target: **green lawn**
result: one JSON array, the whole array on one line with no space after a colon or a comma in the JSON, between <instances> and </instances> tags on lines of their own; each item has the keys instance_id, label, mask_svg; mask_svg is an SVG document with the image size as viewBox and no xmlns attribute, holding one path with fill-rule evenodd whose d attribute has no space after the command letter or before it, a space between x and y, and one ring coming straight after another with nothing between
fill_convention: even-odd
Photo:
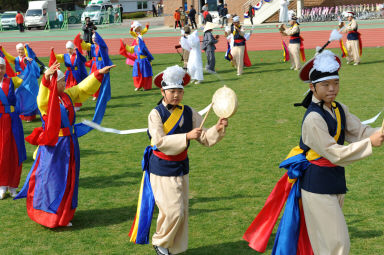
<instances>
[{"instance_id":1,"label":"green lawn","mask_svg":"<svg viewBox=\"0 0 384 255\"><path fill-rule=\"evenodd\" d=\"M305 108L294 108L293 103L301 101L308 86L298 80L298 73L289 69L290 64L281 62L281 51L249 52L254 65L246 70L243 76L237 78L235 70L223 58L224 53L216 53L218 76L206 75L204 83L197 85L191 85L186 88L183 103L200 110L209 104L214 91L225 84L234 89L238 96L239 106L237 114L230 119L226 137L214 147L206 148L193 141L189 151L191 165L190 185L189 249L185 254L210 254L219 255L258 254L242 240L242 235L259 211L276 182L285 171L277 168L292 147L299 143L300 127ZM128 234L136 209L137 196L141 174L141 162L142 152L149 142L147 134L117 135L94 131L79 139L81 151L81 163L79 197L79 205L71 228L48 229L30 220L26 213L25 200L12 201L10 197L0 202L0 254L8 255L27 254L155 254L150 245L137 245L129 243ZM348 189L344 210L351 238L351 254L384 254L384 173L381 167L384 148L374 149L374 155L346 168ZM361 66L344 65L341 72L341 89L338 100L349 106L351 112L363 120L373 117L383 108L383 62L384 48L369 48L364 50ZM112 99L108 105L103 125L119 129L143 128L147 126L147 115L160 98L160 91L156 89L144 92L135 92L132 82L131 69L126 66L122 57L116 56L112 59L117 66L112 72ZM168 66L179 63L180 57L175 54L156 55L153 64L154 73L160 72ZM76 117L78 121L92 118L95 102L88 100ZM21 188L33 162L31 155L35 148L27 143L28 160L24 163ZM37 121L24 126L26 136L41 123ZM211 113L205 126L213 125L218 119ZM266 254L270 254L274 242L271 238ZM155 228L156 210L151 232ZM378 126L382 123L380 118L373 126ZM307 56L311 56L314 51L307 51Z\"/></svg>"}]
</instances>

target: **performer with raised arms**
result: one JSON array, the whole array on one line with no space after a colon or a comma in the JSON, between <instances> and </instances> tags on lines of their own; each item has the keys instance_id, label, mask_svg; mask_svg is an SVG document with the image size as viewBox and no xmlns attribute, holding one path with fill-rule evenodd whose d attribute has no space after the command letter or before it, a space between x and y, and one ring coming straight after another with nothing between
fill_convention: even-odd
<instances>
[{"instance_id":1,"label":"performer with raised arms","mask_svg":"<svg viewBox=\"0 0 384 255\"><path fill-rule=\"evenodd\" d=\"M291 69L296 70L300 70L301 66L301 62L300 57L304 62L305 60L305 55L303 43L304 39L300 36L300 30L299 25L297 21L297 17L293 14L292 14L289 20L289 23L291 27L287 28L284 24L280 26L280 32L281 34L286 36L290 36L290 39L288 48L290 56L291 64Z\"/></svg>"},{"instance_id":2,"label":"performer with raised arms","mask_svg":"<svg viewBox=\"0 0 384 255\"><path fill-rule=\"evenodd\" d=\"M347 64L354 62L354 65L358 65L360 62L360 57L362 53L362 45L361 36L359 32L358 31L358 25L354 16L354 12L347 12L346 15L349 22L349 23L341 30L347 33L347 38L346 47L348 54L346 58L347 58Z\"/></svg>"},{"instance_id":3,"label":"performer with raised arms","mask_svg":"<svg viewBox=\"0 0 384 255\"><path fill-rule=\"evenodd\" d=\"M231 53L233 58L232 61L236 67L237 69L237 74L238 76L242 75L243 71L244 63L244 59L245 43L246 39L244 37L245 33L243 28L240 24L240 20L239 16L234 16L233 18L233 22L230 27L231 29L230 31L233 36L233 40L234 40L233 46L231 49Z\"/></svg>"},{"instance_id":4,"label":"performer with raised arms","mask_svg":"<svg viewBox=\"0 0 384 255\"><path fill-rule=\"evenodd\" d=\"M86 59L79 51L71 41L68 41L66 44L67 53L63 54L54 54L54 56L51 55L51 62L53 63L55 58L59 63L64 63L67 69L65 73L66 88L70 88L78 84L87 77L87 71L85 65ZM75 103L75 111L78 111L82 105L81 103ZM53 53L53 47L52 50Z\"/></svg>"},{"instance_id":5,"label":"performer with raised arms","mask_svg":"<svg viewBox=\"0 0 384 255\"><path fill-rule=\"evenodd\" d=\"M189 106L181 104L184 93L184 87L190 82L190 76L180 66L173 66L156 76L154 81L157 86L161 86L161 93L163 97L158 104L150 113L148 117L148 134L152 144L146 148L143 160L143 178L138 209L130 234L132 242L143 244L149 242L149 232L154 203L159 207L156 231L152 238L152 243L157 254L161 255L182 253L188 249L188 221L189 163L187 151L191 140L196 140L206 146L212 146L223 138L228 121L226 118L220 118L216 125L208 129L200 128L202 117Z\"/></svg>"},{"instance_id":6,"label":"performer with raised arms","mask_svg":"<svg viewBox=\"0 0 384 255\"><path fill-rule=\"evenodd\" d=\"M26 138L28 142L34 145L39 145L35 161L28 175L25 183L22 189L15 199L26 198L27 213L32 220L44 226L51 228L62 226L71 226L71 221L77 207L80 161L80 155L76 129L74 129L76 115L74 109L73 103L82 102L95 93L102 83L103 77L114 66L107 66L94 72L79 84L71 88L65 89L65 76L59 69L60 63L55 62L45 73L41 83L37 101L42 117L44 127L36 128L31 135Z\"/></svg>"},{"instance_id":7,"label":"performer with raised arms","mask_svg":"<svg viewBox=\"0 0 384 255\"><path fill-rule=\"evenodd\" d=\"M347 106L335 101L340 89L339 71L341 67L341 59L330 51L324 50L318 54L304 65L300 72L300 79L309 84L310 91L302 103L294 105L307 108L302 123L300 145L293 148L285 160L280 164L280 168L287 168L287 172L276 185L263 208L246 232L243 238L249 242L250 247L260 252L264 252L276 221L286 200L285 210L278 229L272 254L312 254L312 248L315 255L347 255L350 251L350 242L348 230L342 209L346 192L345 166L367 157L372 154L372 148L381 146L384 140L384 131L362 124L356 116L350 113ZM349 145L343 145L346 140Z\"/></svg>"}]
</instances>

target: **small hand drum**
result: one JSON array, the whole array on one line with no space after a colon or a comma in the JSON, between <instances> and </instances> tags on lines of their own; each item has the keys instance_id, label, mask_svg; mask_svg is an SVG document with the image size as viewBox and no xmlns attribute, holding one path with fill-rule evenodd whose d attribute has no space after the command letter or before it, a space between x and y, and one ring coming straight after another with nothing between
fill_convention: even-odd
<instances>
[{"instance_id":1,"label":"small hand drum","mask_svg":"<svg viewBox=\"0 0 384 255\"><path fill-rule=\"evenodd\" d=\"M234 91L228 87L224 85L224 86L216 91L213 96L212 101L213 105L212 106L215 113L218 117L224 118L228 118L232 116L236 113L238 106L237 96L236 95Z\"/></svg>"},{"instance_id":2,"label":"small hand drum","mask_svg":"<svg viewBox=\"0 0 384 255\"><path fill-rule=\"evenodd\" d=\"M232 116L236 113L238 106L237 96L233 90L224 85L224 86L216 91L213 96L211 106L205 116L200 126L201 129L203 126L212 107L216 115L220 118L228 118Z\"/></svg>"}]
</instances>

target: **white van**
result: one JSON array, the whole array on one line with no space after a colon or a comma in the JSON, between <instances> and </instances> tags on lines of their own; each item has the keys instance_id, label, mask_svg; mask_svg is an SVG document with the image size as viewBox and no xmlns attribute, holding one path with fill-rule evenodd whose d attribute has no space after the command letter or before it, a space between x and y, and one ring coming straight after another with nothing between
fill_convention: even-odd
<instances>
[{"instance_id":1,"label":"white van","mask_svg":"<svg viewBox=\"0 0 384 255\"><path fill-rule=\"evenodd\" d=\"M83 22L84 24L86 16L87 17L89 17L92 22L96 24L102 24L104 20L109 19L108 10L110 7L112 11L113 9L112 3L108 0L92 0L87 6L84 11L81 17L82 24Z\"/></svg>"},{"instance_id":2,"label":"white van","mask_svg":"<svg viewBox=\"0 0 384 255\"><path fill-rule=\"evenodd\" d=\"M28 30L29 30L34 27L44 29L48 21L48 16L50 21L54 21L56 18L55 12L56 10L56 0L48 0L46 1L31 1L30 0L28 9L25 15L25 25Z\"/></svg>"}]
</instances>

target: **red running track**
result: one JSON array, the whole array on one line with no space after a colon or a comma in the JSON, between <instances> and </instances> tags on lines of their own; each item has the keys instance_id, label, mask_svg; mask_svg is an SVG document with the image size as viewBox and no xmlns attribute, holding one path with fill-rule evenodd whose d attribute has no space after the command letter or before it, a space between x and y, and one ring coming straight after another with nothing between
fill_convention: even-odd
<instances>
[{"instance_id":1,"label":"red running track","mask_svg":"<svg viewBox=\"0 0 384 255\"><path fill-rule=\"evenodd\" d=\"M279 33L254 33L248 43L247 41L247 48L249 51L268 50L281 50L281 37ZM144 38L147 46L152 54L171 53L176 53L175 45L179 44L179 36L175 37L152 37ZM38 56L45 57L49 56L51 47L54 46L56 53L65 53L65 44L68 40L59 40L55 41L34 41L29 43ZM363 47L384 47L384 28L378 28L376 29L360 29L359 31L362 36ZM330 35L330 31L308 31L300 33L304 39L304 47L308 49L313 48L317 46L321 46L326 43ZM119 55L120 39L106 39L109 49L110 55ZM217 45L217 51L226 51L227 46L226 41L221 37ZM12 50L15 46L16 42L4 42L2 44L8 52L12 52ZM338 42L332 42L329 46L329 48L335 48L339 47ZM132 43L132 39L126 39L125 42ZM346 39L346 35L344 35L344 40ZM286 42L289 38L285 38Z\"/></svg>"}]
</instances>

